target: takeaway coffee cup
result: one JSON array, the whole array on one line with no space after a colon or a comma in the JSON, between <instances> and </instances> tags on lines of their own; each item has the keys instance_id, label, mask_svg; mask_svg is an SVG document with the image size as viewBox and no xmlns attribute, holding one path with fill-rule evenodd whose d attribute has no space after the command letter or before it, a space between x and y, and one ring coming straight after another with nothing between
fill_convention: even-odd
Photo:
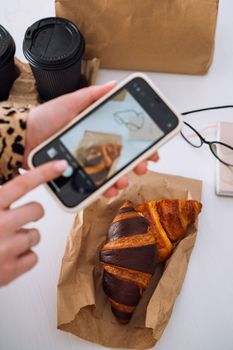
<instances>
[{"instance_id":1,"label":"takeaway coffee cup","mask_svg":"<svg viewBox=\"0 0 233 350\"><path fill-rule=\"evenodd\" d=\"M63 18L55 17L41 19L31 25L26 31L23 43L23 52L30 65L37 84L38 91L43 100L49 100L66 93L74 91L80 87L81 69L81 61L85 47L85 42L83 36L75 25L71 22Z\"/></svg>"},{"instance_id":2,"label":"takeaway coffee cup","mask_svg":"<svg viewBox=\"0 0 233 350\"><path fill-rule=\"evenodd\" d=\"M17 70L14 62L15 48L15 43L13 39L9 33L4 27L0 25L0 101L6 100L8 98L10 90L14 81L16 78L17 74Z\"/></svg>"}]
</instances>

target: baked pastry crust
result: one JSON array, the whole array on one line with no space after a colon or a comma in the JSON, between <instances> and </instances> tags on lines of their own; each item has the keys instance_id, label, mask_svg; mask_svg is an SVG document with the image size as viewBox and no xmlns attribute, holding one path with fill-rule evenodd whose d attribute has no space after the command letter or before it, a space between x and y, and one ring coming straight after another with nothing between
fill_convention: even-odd
<instances>
[{"instance_id":1,"label":"baked pastry crust","mask_svg":"<svg viewBox=\"0 0 233 350\"><path fill-rule=\"evenodd\" d=\"M103 245L100 252L100 260L102 263L104 271L103 276L103 288L110 301L112 310L117 319L122 323L128 323L144 291L148 286L157 264L161 263L167 259L176 245L185 235L189 226L194 223L201 210L202 205L198 201L192 200L171 200L165 199L157 201L149 201L134 208L132 202L127 201L123 204L112 222L107 235L107 240Z\"/></svg>"},{"instance_id":2,"label":"baked pastry crust","mask_svg":"<svg viewBox=\"0 0 233 350\"><path fill-rule=\"evenodd\" d=\"M77 154L78 160L83 167L85 171L92 179L96 185L103 183L107 178L110 170L114 162L120 155L121 150L122 146L118 144L105 143L97 145L93 145L87 148L78 151Z\"/></svg>"}]
</instances>

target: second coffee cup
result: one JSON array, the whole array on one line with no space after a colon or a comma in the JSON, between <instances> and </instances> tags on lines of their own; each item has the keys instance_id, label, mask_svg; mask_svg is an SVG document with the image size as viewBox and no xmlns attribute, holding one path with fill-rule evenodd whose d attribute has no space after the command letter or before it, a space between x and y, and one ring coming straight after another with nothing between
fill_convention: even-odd
<instances>
[{"instance_id":1,"label":"second coffee cup","mask_svg":"<svg viewBox=\"0 0 233 350\"><path fill-rule=\"evenodd\" d=\"M6 100L8 98L10 90L14 81L17 77L17 70L14 61L15 49L15 43L13 39L9 33L4 27L0 25L0 101Z\"/></svg>"},{"instance_id":2,"label":"second coffee cup","mask_svg":"<svg viewBox=\"0 0 233 350\"><path fill-rule=\"evenodd\" d=\"M37 84L38 91L43 100L49 100L66 93L74 91L80 87L81 69L81 61L85 47L85 42L83 36L75 25L71 22L63 18L55 17L50 17L38 21L31 25L26 31L23 43L23 52L30 65Z\"/></svg>"}]
</instances>

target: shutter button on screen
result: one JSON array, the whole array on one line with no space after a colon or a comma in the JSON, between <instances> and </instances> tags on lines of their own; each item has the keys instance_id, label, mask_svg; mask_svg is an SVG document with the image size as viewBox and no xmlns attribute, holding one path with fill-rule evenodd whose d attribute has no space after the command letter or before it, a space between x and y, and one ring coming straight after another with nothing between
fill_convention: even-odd
<instances>
[{"instance_id":1,"label":"shutter button on screen","mask_svg":"<svg viewBox=\"0 0 233 350\"><path fill-rule=\"evenodd\" d=\"M78 168L75 172L74 176L72 178L72 182L73 186L77 192L78 191L81 195L82 194L92 193L96 188L81 168Z\"/></svg>"},{"instance_id":2,"label":"shutter button on screen","mask_svg":"<svg viewBox=\"0 0 233 350\"><path fill-rule=\"evenodd\" d=\"M74 171L72 166L68 165L64 172L63 171L62 176L66 178L70 177L73 173Z\"/></svg>"}]
</instances>

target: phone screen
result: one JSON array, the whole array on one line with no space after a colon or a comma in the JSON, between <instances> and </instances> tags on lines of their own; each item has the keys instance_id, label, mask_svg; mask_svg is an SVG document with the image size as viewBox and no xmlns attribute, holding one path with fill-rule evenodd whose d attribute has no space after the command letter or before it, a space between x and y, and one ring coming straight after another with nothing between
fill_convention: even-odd
<instances>
[{"instance_id":1,"label":"phone screen","mask_svg":"<svg viewBox=\"0 0 233 350\"><path fill-rule=\"evenodd\" d=\"M157 126L149 115L144 109L125 88L121 92L108 101L94 112L71 129L61 136L60 141L77 160L96 185L101 185L105 180L114 175L128 164L130 160L134 159L153 144L158 139L165 133Z\"/></svg>"},{"instance_id":2,"label":"phone screen","mask_svg":"<svg viewBox=\"0 0 233 350\"><path fill-rule=\"evenodd\" d=\"M98 188L142 154L158 141L167 133L177 125L177 118L161 99L143 79L139 78L129 83L111 96L111 97L73 125L56 139L51 142L44 148L34 155L33 159L34 165L55 159L67 159L69 165L63 176L52 182L49 185L57 194L66 206L75 206L92 193Z\"/></svg>"}]
</instances>

